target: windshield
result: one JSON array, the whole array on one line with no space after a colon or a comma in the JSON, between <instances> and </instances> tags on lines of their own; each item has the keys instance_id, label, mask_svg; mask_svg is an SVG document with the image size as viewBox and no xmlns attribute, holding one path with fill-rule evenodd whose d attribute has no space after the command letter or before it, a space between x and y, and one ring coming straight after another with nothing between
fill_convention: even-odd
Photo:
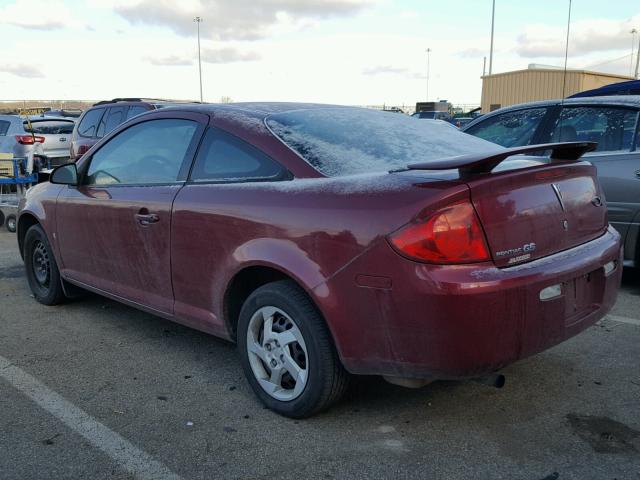
<instances>
[{"instance_id":1,"label":"windshield","mask_svg":"<svg viewBox=\"0 0 640 480\"><path fill-rule=\"evenodd\" d=\"M346 107L303 110L271 115L267 119L267 125L274 133L324 175L336 176L367 173L402 168L408 164L471 153L498 151L499 146L461 132L446 122L437 121L421 122L404 114L391 115L387 112Z\"/></svg>"},{"instance_id":2,"label":"windshield","mask_svg":"<svg viewBox=\"0 0 640 480\"><path fill-rule=\"evenodd\" d=\"M74 126L74 121L54 120L31 120L31 129L28 121L24 121L24 128L26 132L37 134L72 134Z\"/></svg>"}]
</instances>

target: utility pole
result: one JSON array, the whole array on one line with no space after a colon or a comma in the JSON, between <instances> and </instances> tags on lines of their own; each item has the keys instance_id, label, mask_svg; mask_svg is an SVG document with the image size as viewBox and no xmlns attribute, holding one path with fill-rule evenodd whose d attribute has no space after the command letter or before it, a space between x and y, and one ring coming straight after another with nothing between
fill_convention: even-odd
<instances>
[{"instance_id":1,"label":"utility pole","mask_svg":"<svg viewBox=\"0 0 640 480\"><path fill-rule=\"evenodd\" d=\"M639 75L640 57L640 34L639 36L638 47L636 50L636 62L635 69L634 78L639 79L638 73Z\"/></svg>"},{"instance_id":2,"label":"utility pole","mask_svg":"<svg viewBox=\"0 0 640 480\"><path fill-rule=\"evenodd\" d=\"M430 55L431 49L427 47L426 51L427 55L427 72L426 81L427 85L426 92L426 101L429 101L429 87L430 67Z\"/></svg>"},{"instance_id":3,"label":"utility pole","mask_svg":"<svg viewBox=\"0 0 640 480\"><path fill-rule=\"evenodd\" d=\"M495 12L495 0L493 0L492 3L492 8L491 31L490 49L489 62L489 75L493 74L492 73L493 56L494 46L494 34Z\"/></svg>"},{"instance_id":4,"label":"utility pole","mask_svg":"<svg viewBox=\"0 0 640 480\"><path fill-rule=\"evenodd\" d=\"M634 51L635 45L635 36L637 33L637 29L633 28L630 32L632 36L631 61L630 59L630 75L632 74L633 70Z\"/></svg>"},{"instance_id":5,"label":"utility pole","mask_svg":"<svg viewBox=\"0 0 640 480\"><path fill-rule=\"evenodd\" d=\"M200 24L203 20L200 16L196 16L193 21L197 23L197 32L198 54L198 62L199 74L200 96L200 102L203 102L202 78L201 61L200 35Z\"/></svg>"}]
</instances>

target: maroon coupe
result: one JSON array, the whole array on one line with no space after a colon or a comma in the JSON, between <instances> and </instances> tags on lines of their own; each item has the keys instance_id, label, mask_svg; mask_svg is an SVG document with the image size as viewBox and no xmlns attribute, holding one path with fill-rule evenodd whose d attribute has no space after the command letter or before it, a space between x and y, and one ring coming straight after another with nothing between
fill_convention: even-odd
<instances>
[{"instance_id":1,"label":"maroon coupe","mask_svg":"<svg viewBox=\"0 0 640 480\"><path fill-rule=\"evenodd\" d=\"M608 224L605 204L593 165L579 159L592 143L552 144L506 149L462 133L447 123L358 108L292 103L254 103L246 104L186 106L147 112L114 129L75 163L56 168L49 181L30 189L19 210L18 239L31 289L38 302L53 306L83 288L238 343L246 377L259 398L271 409L291 417L310 416L336 401L344 391L350 374L381 375L395 384L419 385L435 379L479 378L573 336L603 317L614 304L622 271L620 237ZM551 157L519 156L545 150Z\"/></svg>"}]
</instances>

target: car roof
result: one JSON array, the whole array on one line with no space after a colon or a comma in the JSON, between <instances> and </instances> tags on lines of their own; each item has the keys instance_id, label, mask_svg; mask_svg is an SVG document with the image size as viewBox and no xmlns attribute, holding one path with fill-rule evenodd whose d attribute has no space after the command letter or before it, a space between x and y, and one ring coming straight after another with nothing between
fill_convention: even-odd
<instances>
[{"instance_id":1,"label":"car roof","mask_svg":"<svg viewBox=\"0 0 640 480\"><path fill-rule=\"evenodd\" d=\"M239 102L231 104L227 103L213 104L215 103L199 104L173 105L163 108L162 111L175 110L186 110L205 113L211 113L225 111L261 117L266 117L272 114L289 112L293 111L323 109L332 108L363 108L341 105L295 102Z\"/></svg>"},{"instance_id":2,"label":"car roof","mask_svg":"<svg viewBox=\"0 0 640 480\"><path fill-rule=\"evenodd\" d=\"M496 115L524 109L553 106L562 104L565 105L602 105L623 106L640 108L640 95L612 95L610 96L584 97L560 99L538 101L523 103L501 108L478 117L463 127L466 130Z\"/></svg>"},{"instance_id":3,"label":"car roof","mask_svg":"<svg viewBox=\"0 0 640 480\"><path fill-rule=\"evenodd\" d=\"M597 105L606 104L637 107L640 107L640 95L614 95L610 96L584 97L571 98L567 98L562 101L561 99L537 101L518 104L502 108L486 114L491 116L497 112L503 112L525 108L536 107L543 107L562 104L567 105Z\"/></svg>"}]
</instances>

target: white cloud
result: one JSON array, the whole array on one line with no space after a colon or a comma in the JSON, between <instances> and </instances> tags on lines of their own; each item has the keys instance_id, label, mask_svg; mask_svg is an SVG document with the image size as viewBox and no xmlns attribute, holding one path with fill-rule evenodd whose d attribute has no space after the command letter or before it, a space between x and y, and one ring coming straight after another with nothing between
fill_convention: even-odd
<instances>
[{"instance_id":1,"label":"white cloud","mask_svg":"<svg viewBox=\"0 0 640 480\"><path fill-rule=\"evenodd\" d=\"M42 30L54 30L66 28L84 28L85 24L76 18L73 13L62 1L56 0L16 0L15 2L0 8L0 24L7 24L27 29Z\"/></svg>"},{"instance_id":2,"label":"white cloud","mask_svg":"<svg viewBox=\"0 0 640 480\"><path fill-rule=\"evenodd\" d=\"M578 56L587 55L594 52L599 52L630 49L631 41L631 36L630 32L633 27L640 25L640 15L624 20L592 19L576 21L572 23L570 28L569 51L570 56ZM527 26L523 34L518 37L516 51L520 56L527 58L543 58L564 57L566 36L566 28L549 26L536 24Z\"/></svg>"},{"instance_id":3,"label":"white cloud","mask_svg":"<svg viewBox=\"0 0 640 480\"><path fill-rule=\"evenodd\" d=\"M219 64L222 64L238 62L255 61L260 59L261 57L257 52L242 52L232 47L224 47L226 48L212 49L203 49L201 58L203 62Z\"/></svg>"},{"instance_id":4,"label":"white cloud","mask_svg":"<svg viewBox=\"0 0 640 480\"><path fill-rule=\"evenodd\" d=\"M19 77L26 78L43 78L44 75L41 69L33 65L29 64L5 64L0 66L0 73L8 73Z\"/></svg>"},{"instance_id":5,"label":"white cloud","mask_svg":"<svg viewBox=\"0 0 640 480\"><path fill-rule=\"evenodd\" d=\"M182 36L193 36L194 30L193 19L197 16L202 16L201 31L204 37L222 40L255 40L267 37L272 28L280 24L297 24L302 27L312 20L354 15L379 1L377 0L272 0L266 1L244 0L189 0L178 2L171 0L138 0L137 2L127 1L117 1L114 6L114 11L132 24L141 24L167 27Z\"/></svg>"}]
</instances>

